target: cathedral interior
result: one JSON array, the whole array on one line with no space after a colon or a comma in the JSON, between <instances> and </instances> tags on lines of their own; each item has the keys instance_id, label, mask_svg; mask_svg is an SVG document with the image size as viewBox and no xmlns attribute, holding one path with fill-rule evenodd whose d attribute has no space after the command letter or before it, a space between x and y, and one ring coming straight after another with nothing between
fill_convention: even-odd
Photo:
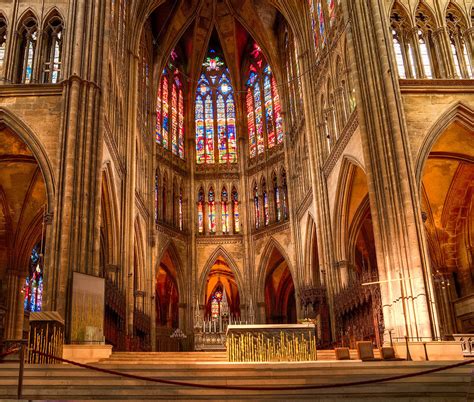
<instances>
[{"instance_id":1,"label":"cathedral interior","mask_svg":"<svg viewBox=\"0 0 474 402\"><path fill-rule=\"evenodd\" d=\"M65 322L65 343L99 339L119 351L169 351L206 349L223 331L223 323L268 324L315 322L319 348L350 346L363 339L379 346L391 338L449 339L453 334L474 333L474 8L470 0L5 0L0 1L0 339L23 339L31 313L56 311ZM79 275L103 293L78 311ZM87 321L85 334L76 328Z\"/></svg>"}]
</instances>

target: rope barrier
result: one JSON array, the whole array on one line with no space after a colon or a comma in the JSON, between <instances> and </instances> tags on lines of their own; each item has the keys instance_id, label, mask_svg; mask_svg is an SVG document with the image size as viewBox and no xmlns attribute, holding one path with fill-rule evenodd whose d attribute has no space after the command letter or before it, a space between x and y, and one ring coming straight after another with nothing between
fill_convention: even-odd
<instances>
[{"instance_id":1,"label":"rope barrier","mask_svg":"<svg viewBox=\"0 0 474 402\"><path fill-rule=\"evenodd\" d=\"M412 373L403 374L376 379L339 383L319 384L295 386L271 386L267 387L255 386L219 385L203 384L159 378L146 377L93 366L53 356L33 349L30 353L35 353L49 358L53 358L59 361L83 368L95 371L127 378L169 385L197 388L224 390L253 391L294 391L303 390L324 389L365 385L368 385L414 377L440 372L459 367L465 366L470 364L474 364L474 359L471 359L449 365Z\"/></svg>"},{"instance_id":2,"label":"rope barrier","mask_svg":"<svg viewBox=\"0 0 474 402\"><path fill-rule=\"evenodd\" d=\"M12 354L17 352L20 348L17 347L17 348L10 349L5 352L0 354L0 361L5 357Z\"/></svg>"}]
</instances>

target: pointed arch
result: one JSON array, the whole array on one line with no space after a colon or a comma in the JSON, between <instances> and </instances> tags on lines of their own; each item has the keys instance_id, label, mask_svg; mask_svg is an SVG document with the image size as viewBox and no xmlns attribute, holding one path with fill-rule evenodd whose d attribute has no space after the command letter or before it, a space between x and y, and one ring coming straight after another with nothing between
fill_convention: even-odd
<instances>
[{"instance_id":1,"label":"pointed arch","mask_svg":"<svg viewBox=\"0 0 474 402\"><path fill-rule=\"evenodd\" d=\"M199 279L198 288L199 302L201 303L205 301L206 283L208 277L211 269L219 257L223 258L227 263L234 275L241 297L241 302L245 300L247 287L245 285L242 274L239 269L234 259L230 253L223 247L219 245L214 251L208 259L202 271Z\"/></svg>"},{"instance_id":2,"label":"pointed arch","mask_svg":"<svg viewBox=\"0 0 474 402\"><path fill-rule=\"evenodd\" d=\"M52 213L54 205L55 189L55 179L52 165L45 149L42 143L32 129L13 113L4 108L0 107L0 129L5 126L10 129L21 138L21 140L25 142L33 154L40 167L46 187L47 197L47 203L48 213Z\"/></svg>"},{"instance_id":3,"label":"pointed arch","mask_svg":"<svg viewBox=\"0 0 474 402\"><path fill-rule=\"evenodd\" d=\"M457 122L468 130L472 130L474 126L474 110L468 105L461 102L457 102L448 108L429 129L418 154L415 166L416 166L415 175L416 173L416 178L419 188L421 188L422 173L429 154L432 148L441 135L444 133L448 126L454 122Z\"/></svg>"},{"instance_id":4,"label":"pointed arch","mask_svg":"<svg viewBox=\"0 0 474 402\"><path fill-rule=\"evenodd\" d=\"M120 227L117 197L113 172L110 162L106 162L103 167L102 172L102 182L101 201L102 211L101 220L105 225L104 229L107 236L107 242L108 250L106 250L107 256L107 262L110 264L116 264L118 261L118 241L119 237L118 232L118 228Z\"/></svg>"},{"instance_id":5,"label":"pointed arch","mask_svg":"<svg viewBox=\"0 0 474 402\"><path fill-rule=\"evenodd\" d=\"M171 259L176 270L176 278L175 278L178 288L178 294L181 303L185 296L186 292L186 288L184 279L185 275L183 269L183 265L177 248L175 244L172 239L168 239L161 251L157 260L157 265L155 269L155 277L158 272L160 267L161 262L166 253L169 253Z\"/></svg>"},{"instance_id":6,"label":"pointed arch","mask_svg":"<svg viewBox=\"0 0 474 402\"><path fill-rule=\"evenodd\" d=\"M65 20L64 16L60 9L56 6L52 6L48 11L43 18L42 24L43 26L44 27L47 22L51 19L55 17L61 18L60 19L64 22Z\"/></svg>"},{"instance_id":7,"label":"pointed arch","mask_svg":"<svg viewBox=\"0 0 474 402\"><path fill-rule=\"evenodd\" d=\"M317 237L317 229L316 222L314 218L311 213L308 213L306 225L306 231L305 250L303 262L305 268L304 272L306 277L312 279L312 284L316 286L322 286L322 281L320 276L319 265L319 251L318 249L319 245Z\"/></svg>"},{"instance_id":8,"label":"pointed arch","mask_svg":"<svg viewBox=\"0 0 474 402\"><path fill-rule=\"evenodd\" d=\"M292 262L289 257L285 250L275 238L271 236L266 245L262 254L259 265L257 276L257 292L261 292L264 293L266 276L266 272L269 261L273 251L275 249L280 253L285 260L288 265L291 274L294 279L295 289L297 289L298 285L296 279L297 277L294 270Z\"/></svg>"},{"instance_id":9,"label":"pointed arch","mask_svg":"<svg viewBox=\"0 0 474 402\"><path fill-rule=\"evenodd\" d=\"M347 252L349 223L349 211L353 180L355 174L358 167L365 175L365 168L354 158L352 156L344 155L341 165L337 187L334 211L340 211L334 213L333 221L335 245L335 253L336 261L347 260Z\"/></svg>"}]
</instances>

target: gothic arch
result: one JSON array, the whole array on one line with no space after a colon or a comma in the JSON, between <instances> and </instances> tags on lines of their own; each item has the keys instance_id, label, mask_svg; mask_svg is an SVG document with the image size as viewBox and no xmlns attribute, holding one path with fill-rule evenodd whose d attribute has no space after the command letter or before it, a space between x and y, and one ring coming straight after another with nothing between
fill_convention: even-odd
<instances>
[{"instance_id":1,"label":"gothic arch","mask_svg":"<svg viewBox=\"0 0 474 402\"><path fill-rule=\"evenodd\" d=\"M160 252L159 256L155 270L155 276L160 268L161 262L167 251L170 256L176 270L176 278L175 278L178 288L178 293L180 301L182 301L186 293L186 288L184 282L184 275L183 266L177 249L175 244L172 240L168 239L165 245Z\"/></svg>"},{"instance_id":2,"label":"gothic arch","mask_svg":"<svg viewBox=\"0 0 474 402\"><path fill-rule=\"evenodd\" d=\"M29 7L25 10L24 10L20 17L17 19L17 23L15 28L15 32L19 32L18 31L23 23L26 19L31 18L35 19L37 23L39 29L40 19L34 9L30 7Z\"/></svg>"},{"instance_id":3,"label":"gothic arch","mask_svg":"<svg viewBox=\"0 0 474 402\"><path fill-rule=\"evenodd\" d=\"M105 225L105 229L107 236L108 243L107 258L107 262L110 264L114 264L118 263L118 241L119 237L118 232L120 226L119 219L117 195L113 173L113 172L110 162L106 162L102 169L102 189L101 196L104 199L100 201L104 208L102 214L106 215L101 217L102 221Z\"/></svg>"},{"instance_id":4,"label":"gothic arch","mask_svg":"<svg viewBox=\"0 0 474 402\"><path fill-rule=\"evenodd\" d=\"M461 102L458 102L453 105L443 113L443 114L432 126L429 130L423 142L417 157L415 170L416 178L419 188L421 187L422 172L423 172L427 158L430 153L432 148L439 138L445 131L451 123L456 122L464 126L467 130L471 130L474 125L474 110L469 106Z\"/></svg>"},{"instance_id":5,"label":"gothic arch","mask_svg":"<svg viewBox=\"0 0 474 402\"><path fill-rule=\"evenodd\" d=\"M61 11L55 6L53 6L53 7L49 9L46 15L41 22L41 25L44 30L44 28L45 24L49 22L52 18L57 17L61 19L64 26L65 20L65 19Z\"/></svg>"},{"instance_id":6,"label":"gothic arch","mask_svg":"<svg viewBox=\"0 0 474 402\"><path fill-rule=\"evenodd\" d=\"M360 168L365 174L365 170L358 160L351 156L344 155L338 181L337 187L333 221L335 245L335 253L336 261L347 260L346 250L347 251L349 223L348 220L348 211L352 187L352 181L357 168Z\"/></svg>"},{"instance_id":7,"label":"gothic arch","mask_svg":"<svg viewBox=\"0 0 474 402\"><path fill-rule=\"evenodd\" d=\"M303 262L305 267L304 272L305 279L307 278L311 278L314 285L322 285L319 269L319 245L317 237L317 228L316 221L313 216L309 213L307 217L305 245Z\"/></svg>"},{"instance_id":8,"label":"gothic arch","mask_svg":"<svg viewBox=\"0 0 474 402\"><path fill-rule=\"evenodd\" d=\"M5 126L9 128L25 142L33 154L41 170L44 181L45 181L48 213L52 213L54 204L55 190L55 182L52 165L48 157L47 153L37 135L19 118L16 115L4 108L0 107L0 127Z\"/></svg>"},{"instance_id":9,"label":"gothic arch","mask_svg":"<svg viewBox=\"0 0 474 402\"><path fill-rule=\"evenodd\" d=\"M243 279L242 274L239 269L235 261L231 255L220 245L211 255L208 259L200 276L198 290L198 297L201 304L205 299L206 285L207 278L213 265L219 257L224 258L230 268L235 276L235 280L237 284L241 298L241 302L245 302L247 298L247 293L246 295L247 288Z\"/></svg>"},{"instance_id":10,"label":"gothic arch","mask_svg":"<svg viewBox=\"0 0 474 402\"><path fill-rule=\"evenodd\" d=\"M295 287L295 291L299 289L296 279L297 278L296 273L294 270L293 265L289 257L282 246L281 246L277 240L271 237L267 243L264 249L260 262L257 275L257 286L255 290L258 293L264 294L266 278L268 263L274 249L275 249L282 255L286 262L292 276Z\"/></svg>"}]
</instances>

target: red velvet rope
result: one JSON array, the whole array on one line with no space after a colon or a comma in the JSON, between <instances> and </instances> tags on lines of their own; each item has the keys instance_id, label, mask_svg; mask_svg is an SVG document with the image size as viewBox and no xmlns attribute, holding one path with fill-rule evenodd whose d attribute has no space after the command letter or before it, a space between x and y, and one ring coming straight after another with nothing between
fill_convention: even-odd
<instances>
[{"instance_id":1,"label":"red velvet rope","mask_svg":"<svg viewBox=\"0 0 474 402\"><path fill-rule=\"evenodd\" d=\"M15 348L8 350L5 352L1 354L0 355L0 360L7 356L16 352L20 349L18 348Z\"/></svg>"},{"instance_id":2,"label":"red velvet rope","mask_svg":"<svg viewBox=\"0 0 474 402\"><path fill-rule=\"evenodd\" d=\"M222 385L216 385L192 383L188 382L156 378L146 377L88 365L57 357L38 351L32 350L31 352L76 366L108 374L115 375L132 379L147 381L157 383L171 385L187 387L223 390L258 391L283 391L319 389L323 389L375 384L383 382L392 381L424 375L443 371L467 365L474 363L474 358L457 363L413 373L404 374L376 379L341 383L334 383L314 385L290 386L272 386L268 387L250 386Z\"/></svg>"}]
</instances>

